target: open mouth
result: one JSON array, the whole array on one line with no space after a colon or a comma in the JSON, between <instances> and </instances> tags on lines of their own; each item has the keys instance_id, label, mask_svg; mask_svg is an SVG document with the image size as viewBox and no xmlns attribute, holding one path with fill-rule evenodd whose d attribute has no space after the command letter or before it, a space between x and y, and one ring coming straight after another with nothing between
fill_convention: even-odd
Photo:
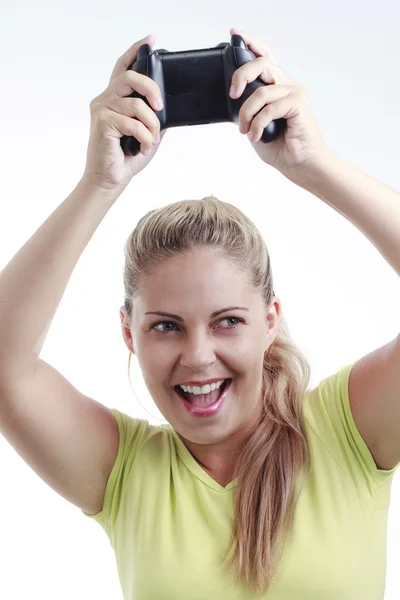
<instances>
[{"instance_id":1,"label":"open mouth","mask_svg":"<svg viewBox=\"0 0 400 600\"><path fill-rule=\"evenodd\" d=\"M209 406L213 404L220 398L228 383L229 379L225 379L221 386L217 389L212 391L207 394L193 394L185 391L178 385L174 388L178 395L185 400L190 403L196 406L201 406L205 407Z\"/></svg>"},{"instance_id":2,"label":"open mouth","mask_svg":"<svg viewBox=\"0 0 400 600\"><path fill-rule=\"evenodd\" d=\"M232 383L232 379L228 377L223 383L219 389L213 391L208 394L196 394L196 395L185 392L178 386L174 386L174 389L184 407L192 416L199 417L211 417L217 414L221 409L229 392Z\"/></svg>"}]
</instances>

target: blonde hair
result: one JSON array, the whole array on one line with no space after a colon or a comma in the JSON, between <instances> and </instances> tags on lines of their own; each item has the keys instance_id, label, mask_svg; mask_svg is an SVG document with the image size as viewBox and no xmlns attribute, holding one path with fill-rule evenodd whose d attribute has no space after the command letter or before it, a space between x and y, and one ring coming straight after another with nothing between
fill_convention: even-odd
<instances>
[{"instance_id":1,"label":"blonde hair","mask_svg":"<svg viewBox=\"0 0 400 600\"><path fill-rule=\"evenodd\" d=\"M243 580L254 594L262 594L268 591L286 540L293 523L296 502L295 489L298 474L305 468L305 476L310 462L302 412L304 398L310 381L310 367L302 352L292 343L285 319L281 314L281 327L273 343L264 355L262 385L265 409L236 464L235 475L237 483L234 493L234 516L231 538L222 562L231 568L235 585ZM197 200L179 201L149 212L141 218L125 244L124 286L125 294L124 306L129 320L132 313L132 300L138 292L142 274L151 272L151 268L160 261L199 246L205 246L222 251L242 269L248 272L255 287L260 290L267 307L272 303L274 295L270 259L263 237L250 219L234 206L212 196Z\"/></svg>"}]
</instances>

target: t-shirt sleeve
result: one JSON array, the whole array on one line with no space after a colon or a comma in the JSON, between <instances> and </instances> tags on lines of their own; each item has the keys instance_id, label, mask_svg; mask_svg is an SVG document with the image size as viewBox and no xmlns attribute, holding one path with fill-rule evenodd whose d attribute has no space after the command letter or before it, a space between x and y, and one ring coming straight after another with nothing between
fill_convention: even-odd
<instances>
[{"instance_id":1,"label":"t-shirt sleeve","mask_svg":"<svg viewBox=\"0 0 400 600\"><path fill-rule=\"evenodd\" d=\"M140 449L149 437L154 429L154 426L150 425L147 420L137 419L125 414L114 408L109 410L114 414L118 424L119 434L119 446L117 456L114 465L107 481L104 496L102 510L95 515L91 515L82 510L83 515L93 519L101 525L109 537L114 527L117 518L122 496L126 487L135 459Z\"/></svg>"},{"instance_id":2,"label":"t-shirt sleeve","mask_svg":"<svg viewBox=\"0 0 400 600\"><path fill-rule=\"evenodd\" d=\"M390 487L390 482L400 463L390 470L382 470L378 468L372 455L366 443L358 430L351 411L348 388L350 373L356 361L351 364L344 366L336 373L322 380L319 385L310 394L310 405L307 419L322 443L349 478L360 494L376 500L376 505L384 504L389 501ZM382 497L380 502L379 493Z\"/></svg>"}]
</instances>

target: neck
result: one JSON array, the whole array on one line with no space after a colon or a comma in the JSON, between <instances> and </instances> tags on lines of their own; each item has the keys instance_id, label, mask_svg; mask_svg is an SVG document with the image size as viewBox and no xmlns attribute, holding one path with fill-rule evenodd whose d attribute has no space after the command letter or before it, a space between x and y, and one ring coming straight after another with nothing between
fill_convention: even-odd
<instances>
[{"instance_id":1,"label":"neck","mask_svg":"<svg viewBox=\"0 0 400 600\"><path fill-rule=\"evenodd\" d=\"M178 434L189 451L201 467L216 481L221 485L225 486L233 480L236 465L242 451L258 420L261 412L257 410L256 414L252 415L250 420L228 437L218 442L207 444L199 444L191 441Z\"/></svg>"}]
</instances>

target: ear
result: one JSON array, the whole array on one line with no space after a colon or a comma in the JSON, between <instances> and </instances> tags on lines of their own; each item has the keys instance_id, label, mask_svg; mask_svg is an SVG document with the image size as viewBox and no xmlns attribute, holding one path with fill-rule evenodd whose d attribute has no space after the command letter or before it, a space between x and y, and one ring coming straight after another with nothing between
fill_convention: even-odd
<instances>
[{"instance_id":1,"label":"ear","mask_svg":"<svg viewBox=\"0 0 400 600\"><path fill-rule=\"evenodd\" d=\"M273 343L278 333L280 328L281 316L281 309L282 311L281 303L278 297L275 295L266 313L267 330L266 333L268 347Z\"/></svg>"},{"instance_id":2,"label":"ear","mask_svg":"<svg viewBox=\"0 0 400 600\"><path fill-rule=\"evenodd\" d=\"M133 343L132 335L130 327L130 321L127 314L125 307L121 305L120 312L121 328L123 336L125 343L130 351L135 354Z\"/></svg>"}]
</instances>

